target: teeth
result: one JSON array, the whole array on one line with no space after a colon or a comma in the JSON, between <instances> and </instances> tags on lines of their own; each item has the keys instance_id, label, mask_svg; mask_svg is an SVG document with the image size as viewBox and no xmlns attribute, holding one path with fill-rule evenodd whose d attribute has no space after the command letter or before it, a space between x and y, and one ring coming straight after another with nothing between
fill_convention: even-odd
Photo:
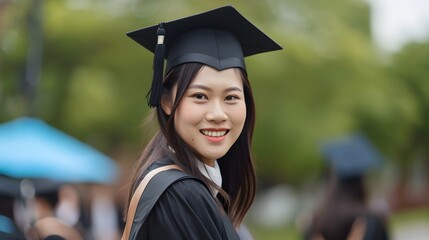
<instances>
[{"instance_id":1,"label":"teeth","mask_svg":"<svg viewBox=\"0 0 429 240\"><path fill-rule=\"evenodd\" d=\"M215 131L201 130L202 133L207 136L214 137L218 137L223 136L225 135L227 131L226 130L220 131Z\"/></svg>"}]
</instances>

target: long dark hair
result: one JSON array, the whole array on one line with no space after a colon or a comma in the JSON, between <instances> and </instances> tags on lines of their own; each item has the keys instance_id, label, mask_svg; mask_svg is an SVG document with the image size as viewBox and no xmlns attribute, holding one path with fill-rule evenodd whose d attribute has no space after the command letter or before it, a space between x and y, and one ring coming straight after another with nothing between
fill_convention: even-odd
<instances>
[{"instance_id":1,"label":"long dark hair","mask_svg":"<svg viewBox=\"0 0 429 240\"><path fill-rule=\"evenodd\" d=\"M173 86L177 84L176 96L173 102L170 115L167 115L161 107L156 108L156 115L159 125L159 129L146 147L137 163L136 169L132 179L132 184L128 198L128 205L133 193L138 185L144 172L151 164L165 156L170 156L172 160L189 174L200 179L208 185L217 188L215 184L201 173L195 160L200 156L187 144L178 135L174 126L174 118L175 112L181 100L189 85L198 73L205 65L198 63L187 63L178 66L170 71L165 78L163 83L164 89L163 97L170 98L173 96ZM255 121L255 105L250 83L244 70L238 70L242 79L246 106L246 120L242 131L237 140L229 150L222 158L218 159L218 163L222 174L222 189L219 189L219 201L223 206L232 222L234 226L238 226L242 221L246 213L252 204L256 190L256 181L253 158L251 152L251 143ZM174 149L174 155L170 154L173 152L169 148Z\"/></svg>"}]
</instances>

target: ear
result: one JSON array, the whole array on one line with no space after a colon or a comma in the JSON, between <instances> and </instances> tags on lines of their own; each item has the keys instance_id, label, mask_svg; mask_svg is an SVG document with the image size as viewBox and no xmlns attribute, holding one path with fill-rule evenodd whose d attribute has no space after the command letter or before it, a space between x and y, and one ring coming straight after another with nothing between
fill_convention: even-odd
<instances>
[{"instance_id":1,"label":"ear","mask_svg":"<svg viewBox=\"0 0 429 240\"><path fill-rule=\"evenodd\" d=\"M169 97L165 95L163 95L161 99L161 106L164 111L167 115L171 115L172 108L172 104Z\"/></svg>"}]
</instances>

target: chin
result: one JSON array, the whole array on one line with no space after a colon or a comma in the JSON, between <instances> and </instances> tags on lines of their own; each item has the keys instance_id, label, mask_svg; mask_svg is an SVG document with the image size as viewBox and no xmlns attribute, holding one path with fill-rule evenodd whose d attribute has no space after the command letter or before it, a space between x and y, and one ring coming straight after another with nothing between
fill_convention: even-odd
<instances>
[{"instance_id":1,"label":"chin","mask_svg":"<svg viewBox=\"0 0 429 240\"><path fill-rule=\"evenodd\" d=\"M226 153L222 154L216 154L204 155L203 157L206 159L212 159L216 160L223 157L223 155L224 157Z\"/></svg>"}]
</instances>

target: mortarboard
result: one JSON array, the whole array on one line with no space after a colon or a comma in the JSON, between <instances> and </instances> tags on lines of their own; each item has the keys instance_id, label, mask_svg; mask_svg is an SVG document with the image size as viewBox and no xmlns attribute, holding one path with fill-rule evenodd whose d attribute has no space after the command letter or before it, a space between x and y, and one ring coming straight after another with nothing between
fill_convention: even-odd
<instances>
[{"instance_id":1,"label":"mortarboard","mask_svg":"<svg viewBox=\"0 0 429 240\"><path fill-rule=\"evenodd\" d=\"M151 88L148 94L150 97L148 101L149 106L153 107L158 106L162 92L162 83L164 68L164 59L168 60L165 72L167 73L173 68L184 63L196 62L208 65L219 70L236 67L246 70L245 66L244 57L260 53L283 49L280 46L251 23L234 8L231 6L224 6L210 11L168 22L159 24L127 33L128 36L155 54L154 61L154 75Z\"/></svg>"},{"instance_id":2,"label":"mortarboard","mask_svg":"<svg viewBox=\"0 0 429 240\"><path fill-rule=\"evenodd\" d=\"M362 175L366 172L381 165L383 161L381 154L377 151L367 138L362 135L353 135L348 137L328 141L323 147L322 153L325 159L337 176L341 179Z\"/></svg>"}]
</instances>

